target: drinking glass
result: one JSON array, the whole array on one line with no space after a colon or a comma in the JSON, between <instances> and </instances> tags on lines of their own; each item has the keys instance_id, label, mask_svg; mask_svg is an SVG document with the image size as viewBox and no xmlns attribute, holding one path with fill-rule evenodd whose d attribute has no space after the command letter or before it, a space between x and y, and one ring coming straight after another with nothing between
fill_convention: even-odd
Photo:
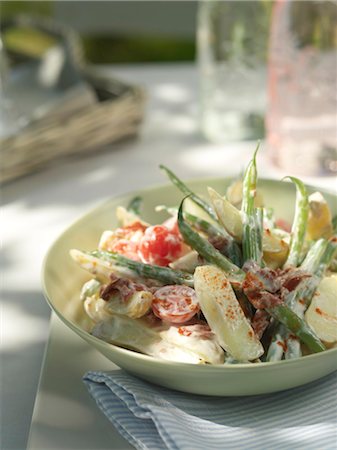
<instances>
[{"instance_id":1,"label":"drinking glass","mask_svg":"<svg viewBox=\"0 0 337 450\"><path fill-rule=\"evenodd\" d=\"M257 139L264 136L264 122L267 96L266 69L269 31L272 2L260 0L244 1L205 1L200 2L198 14L197 43L200 74L200 124L203 134L211 141L220 143L232 140L242 140Z\"/></svg>"}]
</instances>

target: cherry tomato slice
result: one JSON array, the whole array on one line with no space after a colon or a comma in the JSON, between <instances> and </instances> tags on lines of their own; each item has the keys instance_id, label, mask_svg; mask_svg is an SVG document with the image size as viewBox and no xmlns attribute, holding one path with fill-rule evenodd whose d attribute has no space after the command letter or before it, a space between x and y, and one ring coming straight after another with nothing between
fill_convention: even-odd
<instances>
[{"instance_id":1,"label":"cherry tomato slice","mask_svg":"<svg viewBox=\"0 0 337 450\"><path fill-rule=\"evenodd\" d=\"M118 238L122 238L129 239L133 238L135 236L140 236L143 234L147 227L143 224L140 222L135 222L133 223L116 229L114 233Z\"/></svg>"},{"instance_id":2,"label":"cherry tomato slice","mask_svg":"<svg viewBox=\"0 0 337 450\"><path fill-rule=\"evenodd\" d=\"M126 257L136 261L140 261L140 258L138 254L138 243L125 239L118 239L113 242L113 243L109 245L109 251L118 253Z\"/></svg>"},{"instance_id":3,"label":"cherry tomato slice","mask_svg":"<svg viewBox=\"0 0 337 450\"><path fill-rule=\"evenodd\" d=\"M171 232L163 225L156 225L147 228L139 244L139 254L144 262L162 266L166 266L180 256L182 249L182 243L181 239L178 235Z\"/></svg>"},{"instance_id":4,"label":"cherry tomato slice","mask_svg":"<svg viewBox=\"0 0 337 450\"><path fill-rule=\"evenodd\" d=\"M139 222L135 222L135 223L116 229L112 234L104 243L104 247L109 251L118 253L123 255L129 258L137 261L141 261L138 251L139 243L144 233L146 226Z\"/></svg>"},{"instance_id":5,"label":"cherry tomato slice","mask_svg":"<svg viewBox=\"0 0 337 450\"><path fill-rule=\"evenodd\" d=\"M153 313L162 320L173 323L184 323L190 320L200 309L194 289L186 286L176 285L168 285L170 286L165 286L155 291L152 306Z\"/></svg>"}]
</instances>

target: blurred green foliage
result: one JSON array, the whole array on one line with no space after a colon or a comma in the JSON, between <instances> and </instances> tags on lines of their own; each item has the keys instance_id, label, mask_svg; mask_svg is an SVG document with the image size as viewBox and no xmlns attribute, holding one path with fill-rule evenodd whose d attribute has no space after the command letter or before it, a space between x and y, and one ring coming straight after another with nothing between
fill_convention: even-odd
<instances>
[{"instance_id":1,"label":"blurred green foliage","mask_svg":"<svg viewBox=\"0 0 337 450\"><path fill-rule=\"evenodd\" d=\"M158 62L181 61L189 61L194 59L195 55L195 44L193 39L185 39L168 36L166 37L154 35L121 35L105 34L103 35L82 35L81 37L84 49L84 53L87 61L94 64L124 63L131 62ZM53 1L35 1L0 1L0 11L1 19L7 19L19 14L31 14L35 16L48 16L53 17Z\"/></svg>"},{"instance_id":2,"label":"blurred green foliage","mask_svg":"<svg viewBox=\"0 0 337 450\"><path fill-rule=\"evenodd\" d=\"M99 64L114 63L139 62L153 62L184 61L193 60L195 55L195 45L194 41L179 39L170 37L154 36L141 36L137 35L131 36L84 36L82 40L84 47L85 56L88 61Z\"/></svg>"},{"instance_id":3,"label":"blurred green foliage","mask_svg":"<svg viewBox=\"0 0 337 450\"><path fill-rule=\"evenodd\" d=\"M53 12L53 1L32 1L28 0L14 1L10 1L0 0L0 14L2 19L10 18L18 14L30 14L47 16L51 16Z\"/></svg>"}]
</instances>

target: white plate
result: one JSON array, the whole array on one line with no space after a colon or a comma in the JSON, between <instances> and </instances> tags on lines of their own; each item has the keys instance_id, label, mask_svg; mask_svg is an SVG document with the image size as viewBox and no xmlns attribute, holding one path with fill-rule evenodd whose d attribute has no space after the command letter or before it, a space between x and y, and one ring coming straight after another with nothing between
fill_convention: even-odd
<instances>
[{"instance_id":1,"label":"white plate","mask_svg":"<svg viewBox=\"0 0 337 450\"><path fill-rule=\"evenodd\" d=\"M101 413L82 382L83 375L89 370L120 370L113 364L69 329L53 313L51 321L50 334L47 346L37 395L34 409L27 450L104 450L108 449L129 450L134 448L122 438L105 416Z\"/></svg>"}]
</instances>

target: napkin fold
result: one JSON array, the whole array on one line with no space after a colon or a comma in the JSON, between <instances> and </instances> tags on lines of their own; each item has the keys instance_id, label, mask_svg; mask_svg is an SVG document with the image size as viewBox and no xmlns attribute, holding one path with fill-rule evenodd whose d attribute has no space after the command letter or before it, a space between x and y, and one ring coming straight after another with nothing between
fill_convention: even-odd
<instances>
[{"instance_id":1,"label":"napkin fold","mask_svg":"<svg viewBox=\"0 0 337 450\"><path fill-rule=\"evenodd\" d=\"M131 443L135 448L143 450L218 450L226 449L273 450L303 449L308 450L336 450L337 435L336 426L337 405L336 384L336 374L332 374L320 380L298 388L273 394L245 397L216 397L188 394L160 387L137 378L121 370L107 372L89 372L84 376L83 380L99 407L123 437Z\"/></svg>"}]
</instances>

